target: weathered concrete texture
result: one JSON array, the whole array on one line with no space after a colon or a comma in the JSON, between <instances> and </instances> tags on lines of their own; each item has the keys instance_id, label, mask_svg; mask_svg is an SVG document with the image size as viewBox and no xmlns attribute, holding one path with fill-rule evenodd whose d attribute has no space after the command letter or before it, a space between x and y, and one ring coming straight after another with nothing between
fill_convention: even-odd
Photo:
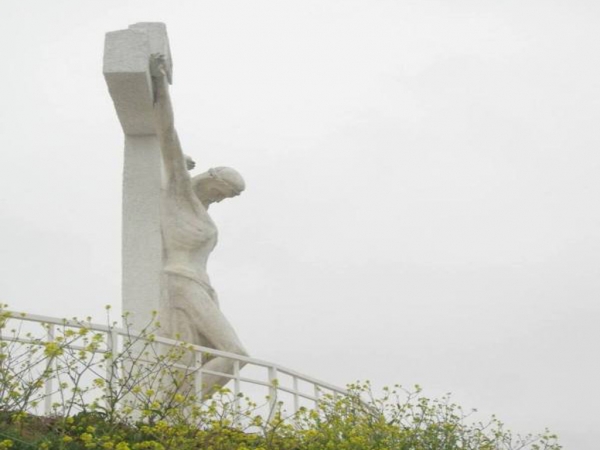
<instances>
[{"instance_id":1,"label":"weathered concrete texture","mask_svg":"<svg viewBox=\"0 0 600 450\"><path fill-rule=\"evenodd\" d=\"M162 245L160 216L161 166L161 153L157 137L152 135L142 136L134 136L126 135L125 140L124 171L123 178L122 241L122 311L132 313L130 320L138 330L152 321L152 311L159 311L161 295Z\"/></svg>"},{"instance_id":2,"label":"weathered concrete texture","mask_svg":"<svg viewBox=\"0 0 600 450\"><path fill-rule=\"evenodd\" d=\"M159 311L161 301L162 245L160 218L161 160L160 146L156 134L153 112L153 90L149 67L150 55L156 53L165 55L166 68L169 74L172 66L166 28L163 23L137 23L124 30L106 33L103 71L117 114L125 135L123 194L122 278L123 311L131 313L130 320L135 328L139 329L150 323L152 311Z\"/></svg>"},{"instance_id":3,"label":"weathered concrete texture","mask_svg":"<svg viewBox=\"0 0 600 450\"><path fill-rule=\"evenodd\" d=\"M157 311L161 326L160 335L243 355L247 353L230 323L220 310L217 294L211 285L206 265L217 242L217 229L208 212L210 204L239 195L245 188L244 180L235 170L225 167L214 168L192 179L186 169L188 164L175 129L169 89L172 67L164 26L157 24L136 24L125 30L107 34L104 67L107 83L126 137L123 200L123 311L132 313L130 321L137 330L150 323L153 311ZM203 395L212 393L217 386L226 384L241 365L226 357L216 357L204 363Z\"/></svg>"},{"instance_id":4,"label":"weathered concrete texture","mask_svg":"<svg viewBox=\"0 0 600 450\"><path fill-rule=\"evenodd\" d=\"M152 107L153 100L152 85L149 69L149 56L154 53L160 53L165 55L169 79L172 78L172 65L168 40L165 25L158 23L139 23L131 26L127 29L107 33L105 41L103 72L121 124L125 135L155 135Z\"/></svg>"},{"instance_id":5,"label":"weathered concrete texture","mask_svg":"<svg viewBox=\"0 0 600 450\"><path fill-rule=\"evenodd\" d=\"M169 84L172 84L172 78L173 64L165 23L147 22L141 22L129 26L129 29L135 31L141 31L147 34L151 54L159 54L163 56L165 60L165 67L167 71L167 76Z\"/></svg>"}]
</instances>

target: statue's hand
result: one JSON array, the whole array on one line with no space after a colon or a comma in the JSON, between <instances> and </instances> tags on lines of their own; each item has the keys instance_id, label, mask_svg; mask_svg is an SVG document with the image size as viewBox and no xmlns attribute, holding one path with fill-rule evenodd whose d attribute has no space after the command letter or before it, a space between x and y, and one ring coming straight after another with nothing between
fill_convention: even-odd
<instances>
[{"instance_id":1,"label":"statue's hand","mask_svg":"<svg viewBox=\"0 0 600 450\"><path fill-rule=\"evenodd\" d=\"M185 159L186 165L187 170L190 171L194 169L196 165L195 161L189 156L187 155L185 155Z\"/></svg>"},{"instance_id":2,"label":"statue's hand","mask_svg":"<svg viewBox=\"0 0 600 450\"><path fill-rule=\"evenodd\" d=\"M159 53L154 54L150 55L149 67L150 71L152 77L161 78L159 77L167 76L166 60L164 55Z\"/></svg>"}]
</instances>

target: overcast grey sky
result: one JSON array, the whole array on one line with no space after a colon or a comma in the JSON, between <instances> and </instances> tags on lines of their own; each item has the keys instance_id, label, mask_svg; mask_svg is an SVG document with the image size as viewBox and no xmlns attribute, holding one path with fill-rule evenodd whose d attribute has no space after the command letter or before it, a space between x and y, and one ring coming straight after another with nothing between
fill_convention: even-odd
<instances>
[{"instance_id":1,"label":"overcast grey sky","mask_svg":"<svg viewBox=\"0 0 600 450\"><path fill-rule=\"evenodd\" d=\"M497 415L516 431L538 431L547 426L560 434L567 450L596 450L599 444L600 241L599 234L600 5L594 1L378 1L49 1L5 0L0 3L0 46L2 53L0 124L0 299L18 310L46 315L102 317L105 303L120 308L120 233L122 134L101 71L104 33L142 20L167 22L175 65L173 95L177 125L185 151L196 159L199 169L228 164L244 174L248 189L242 196L210 208L221 238L208 268L224 309L252 356L270 360L339 385L365 378L377 384L421 384L433 397L451 391L458 403Z\"/></svg>"}]
</instances>

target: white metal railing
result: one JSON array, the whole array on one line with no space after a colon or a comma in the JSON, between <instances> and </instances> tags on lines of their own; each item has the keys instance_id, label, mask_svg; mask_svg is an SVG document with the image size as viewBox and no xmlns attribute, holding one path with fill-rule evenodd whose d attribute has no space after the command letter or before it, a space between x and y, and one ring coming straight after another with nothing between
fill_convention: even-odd
<instances>
[{"instance_id":1,"label":"white metal railing","mask_svg":"<svg viewBox=\"0 0 600 450\"><path fill-rule=\"evenodd\" d=\"M271 362L195 345L184 344L194 357L192 364L185 365L174 363L175 367L188 371L193 368L194 383L197 394L202 392L202 376L208 374L229 378L235 400L242 393L252 395L241 386L258 387L268 392L268 415L272 414L283 404L287 411L297 412L308 402L308 408L317 408L321 394L329 394L335 397L348 394L346 390ZM30 333L24 336L14 332L10 333L0 331L0 341L42 345L57 340L57 327L73 329L86 329L94 333L102 333L105 337L103 341L104 345L95 349L95 353L104 356L108 363L104 364L106 379L110 383L114 378L114 366L110 361L125 345L126 341L131 342L132 338L142 341L148 341L171 348L181 347L182 342L158 336L149 336L120 327L92 323L88 320L84 321L62 319L45 316L3 311L7 315L11 315L8 320L41 325L45 331L41 338L36 338ZM232 360L234 369L232 374L212 372L204 369L202 363L207 357L220 357ZM50 415L53 410L53 395L56 395L56 380L51 377L44 379L44 391L43 412ZM81 345L71 344L69 348L77 351L85 349ZM257 369L266 370L266 376L253 374ZM283 401L284 395L292 398L287 402ZM50 359L46 364L56 364Z\"/></svg>"}]
</instances>

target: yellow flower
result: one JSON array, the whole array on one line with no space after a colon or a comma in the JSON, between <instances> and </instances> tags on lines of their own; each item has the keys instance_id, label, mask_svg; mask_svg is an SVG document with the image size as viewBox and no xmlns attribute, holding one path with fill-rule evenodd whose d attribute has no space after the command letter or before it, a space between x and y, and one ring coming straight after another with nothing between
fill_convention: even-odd
<instances>
[{"instance_id":1,"label":"yellow flower","mask_svg":"<svg viewBox=\"0 0 600 450\"><path fill-rule=\"evenodd\" d=\"M63 349L55 342L47 342L44 346L44 354L49 357L54 357L59 356L63 354Z\"/></svg>"}]
</instances>

